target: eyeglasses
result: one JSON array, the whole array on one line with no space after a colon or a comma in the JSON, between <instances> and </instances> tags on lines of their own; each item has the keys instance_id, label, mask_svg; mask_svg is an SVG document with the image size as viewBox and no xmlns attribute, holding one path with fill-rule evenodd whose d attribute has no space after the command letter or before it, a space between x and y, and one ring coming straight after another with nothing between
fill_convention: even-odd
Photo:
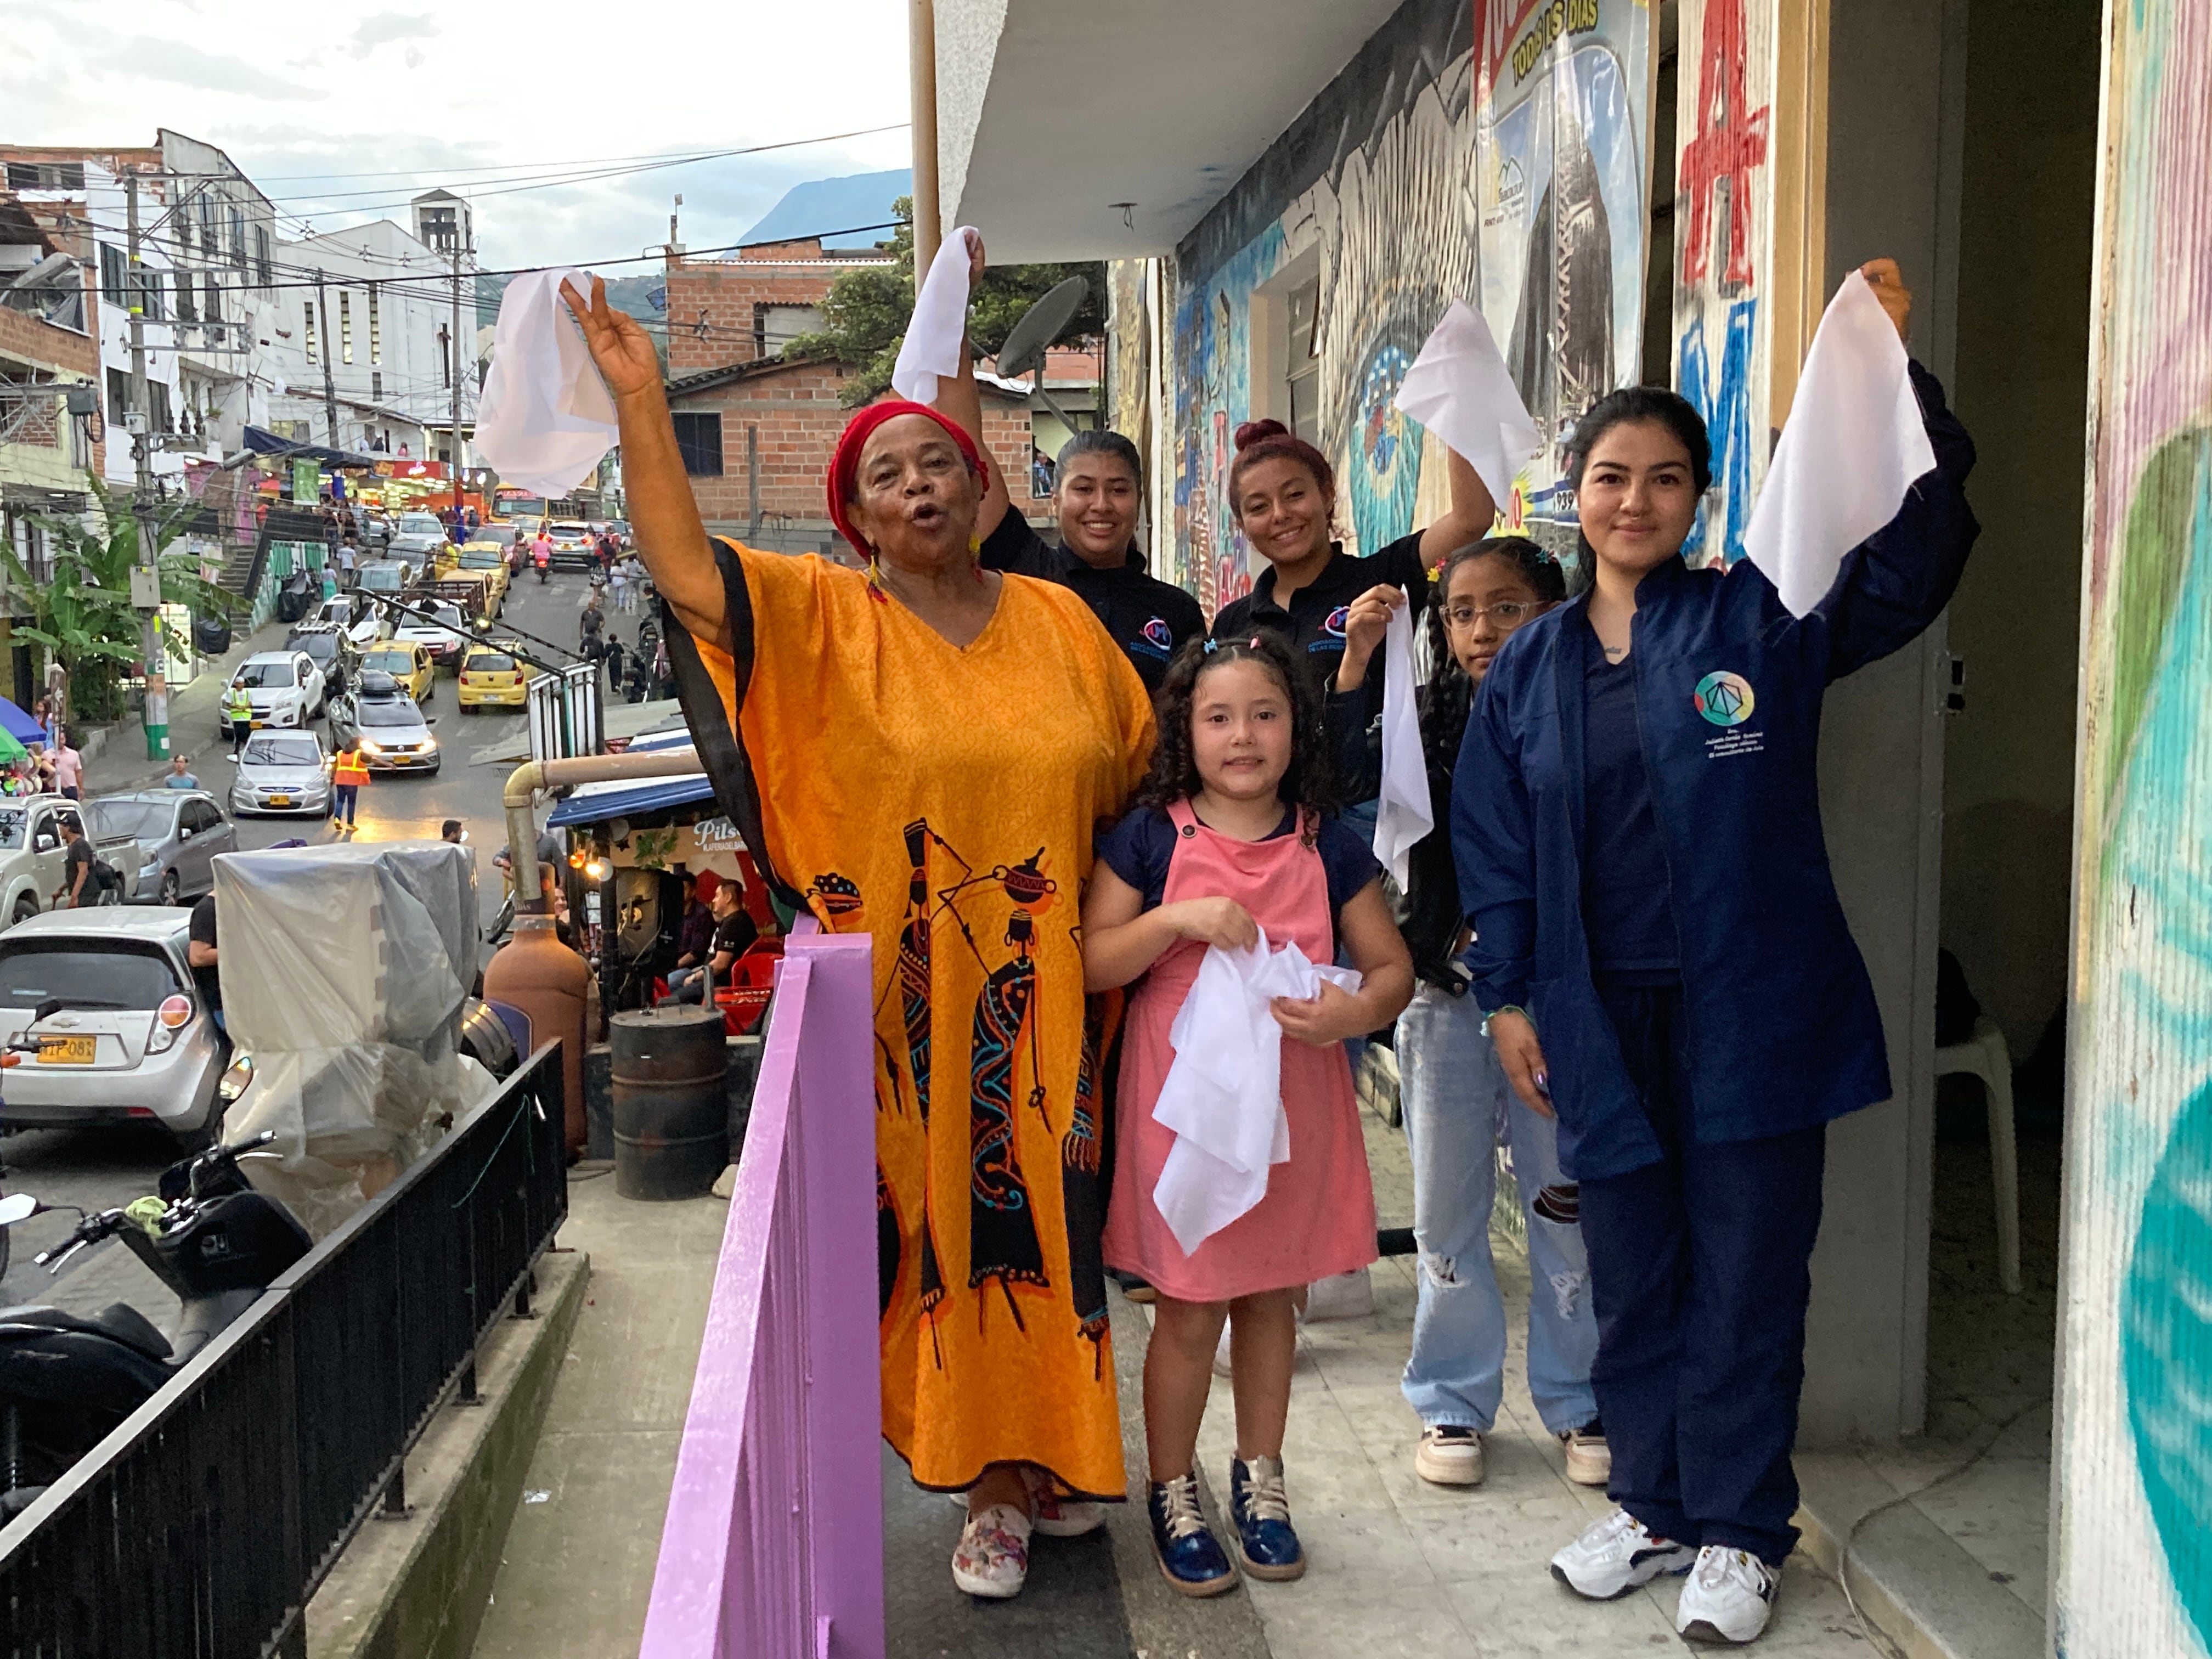
<instances>
[{"instance_id":1,"label":"eyeglasses","mask_svg":"<svg viewBox=\"0 0 2212 1659\"><path fill-rule=\"evenodd\" d=\"M1486 616L1503 631L1511 631L1548 608L1548 602L1522 602L1508 601L1485 607L1455 605L1443 610L1443 615L1448 627L1456 629L1470 629Z\"/></svg>"}]
</instances>

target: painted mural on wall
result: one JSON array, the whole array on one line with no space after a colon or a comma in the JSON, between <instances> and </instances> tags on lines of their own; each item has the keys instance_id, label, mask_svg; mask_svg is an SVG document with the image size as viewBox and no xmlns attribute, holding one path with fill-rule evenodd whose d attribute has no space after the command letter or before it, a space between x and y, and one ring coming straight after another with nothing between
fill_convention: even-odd
<instances>
[{"instance_id":1,"label":"painted mural on wall","mask_svg":"<svg viewBox=\"0 0 2212 1659\"><path fill-rule=\"evenodd\" d=\"M2077 1659L2159 1659L2212 1651L2212 125L2202 89L2212 82L2212 12L2187 0L2143 0L2110 9L2093 393L2085 696L2080 793L2058 1440L2060 1525L2054 1571L2056 1650Z\"/></svg>"},{"instance_id":2,"label":"painted mural on wall","mask_svg":"<svg viewBox=\"0 0 2212 1659\"><path fill-rule=\"evenodd\" d=\"M1230 510L1225 488L1236 427L1258 412L1284 418L1290 342L1264 336L1285 326L1290 288L1317 276L1320 298L1310 349L1319 359L1317 441L1339 471L1339 523L1348 547L1368 551L1407 532L1444 499L1441 458L1392 403L1401 379L1450 300L1474 295L1476 270L1469 103L1472 72L1464 0L1440 1L1432 15L1401 15L1322 95L1333 126L1348 135L1322 177L1286 199L1266 204L1272 216L1212 270L1179 269L1173 316L1173 579L1189 587L1210 611L1250 588L1250 554Z\"/></svg>"},{"instance_id":3,"label":"painted mural on wall","mask_svg":"<svg viewBox=\"0 0 2212 1659\"><path fill-rule=\"evenodd\" d=\"M1580 414L1607 392L1639 378L1650 149L1651 9L1639 0L1475 0L1475 135L1480 307L1547 446L1516 480L1506 520L1562 550L1576 545L1573 502L1561 489L1562 447Z\"/></svg>"},{"instance_id":4,"label":"painted mural on wall","mask_svg":"<svg viewBox=\"0 0 2212 1659\"><path fill-rule=\"evenodd\" d=\"M1684 555L1694 563L1731 562L1742 554L1742 536L1768 458L1768 320L1762 313L1771 263L1770 126L1772 103L1774 8L1770 0L1680 0L1674 320L1675 386L1704 416L1711 441L1713 483Z\"/></svg>"}]
</instances>

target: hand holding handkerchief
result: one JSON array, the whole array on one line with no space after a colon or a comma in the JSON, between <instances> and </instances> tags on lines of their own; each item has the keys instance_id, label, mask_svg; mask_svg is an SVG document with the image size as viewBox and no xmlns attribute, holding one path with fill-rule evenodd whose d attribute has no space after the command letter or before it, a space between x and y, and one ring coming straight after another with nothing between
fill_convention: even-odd
<instances>
[{"instance_id":1,"label":"hand holding handkerchief","mask_svg":"<svg viewBox=\"0 0 2212 1659\"><path fill-rule=\"evenodd\" d=\"M613 402L580 331L558 293L566 280L581 295L591 292L590 278L570 268L525 272L513 280L505 291L495 331L492 362L482 398L473 447L504 481L553 498L566 495L591 476L618 434Z\"/></svg>"},{"instance_id":2,"label":"hand holding handkerchief","mask_svg":"<svg viewBox=\"0 0 2212 1659\"><path fill-rule=\"evenodd\" d=\"M941 245L922 283L894 368L892 385L900 396L915 403L935 405L939 380L957 376L965 334L973 251L980 243L980 233L974 227L961 227Z\"/></svg>"},{"instance_id":3,"label":"hand holding handkerchief","mask_svg":"<svg viewBox=\"0 0 2212 1659\"><path fill-rule=\"evenodd\" d=\"M1483 317L1463 301L1454 300L1405 374L1395 398L1395 406L1469 462L1497 504L1507 503L1520 465L1541 448L1541 435L1526 409Z\"/></svg>"}]
</instances>

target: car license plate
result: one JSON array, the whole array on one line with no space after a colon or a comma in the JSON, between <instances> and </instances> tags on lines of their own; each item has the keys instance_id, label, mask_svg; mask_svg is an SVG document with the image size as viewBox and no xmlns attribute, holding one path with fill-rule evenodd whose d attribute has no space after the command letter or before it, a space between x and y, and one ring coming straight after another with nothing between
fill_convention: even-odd
<instances>
[{"instance_id":1,"label":"car license plate","mask_svg":"<svg viewBox=\"0 0 2212 1659\"><path fill-rule=\"evenodd\" d=\"M41 1064L92 1064L95 1057L96 1038L87 1036L39 1037L38 1059Z\"/></svg>"},{"instance_id":2,"label":"car license plate","mask_svg":"<svg viewBox=\"0 0 2212 1659\"><path fill-rule=\"evenodd\" d=\"M293 803L290 794L276 793L270 796L269 802L271 806L286 807L290 806Z\"/></svg>"}]
</instances>

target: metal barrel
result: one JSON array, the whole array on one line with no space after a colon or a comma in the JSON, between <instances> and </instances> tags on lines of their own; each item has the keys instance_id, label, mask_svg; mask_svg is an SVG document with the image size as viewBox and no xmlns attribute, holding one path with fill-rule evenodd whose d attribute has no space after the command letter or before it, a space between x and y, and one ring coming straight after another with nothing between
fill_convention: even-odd
<instances>
[{"instance_id":1,"label":"metal barrel","mask_svg":"<svg viewBox=\"0 0 2212 1659\"><path fill-rule=\"evenodd\" d=\"M719 1010L678 1006L617 1013L611 1020L612 1121L617 1192L623 1198L649 1200L681 1200L706 1194L727 1163L730 1149L724 1021Z\"/></svg>"}]
</instances>

